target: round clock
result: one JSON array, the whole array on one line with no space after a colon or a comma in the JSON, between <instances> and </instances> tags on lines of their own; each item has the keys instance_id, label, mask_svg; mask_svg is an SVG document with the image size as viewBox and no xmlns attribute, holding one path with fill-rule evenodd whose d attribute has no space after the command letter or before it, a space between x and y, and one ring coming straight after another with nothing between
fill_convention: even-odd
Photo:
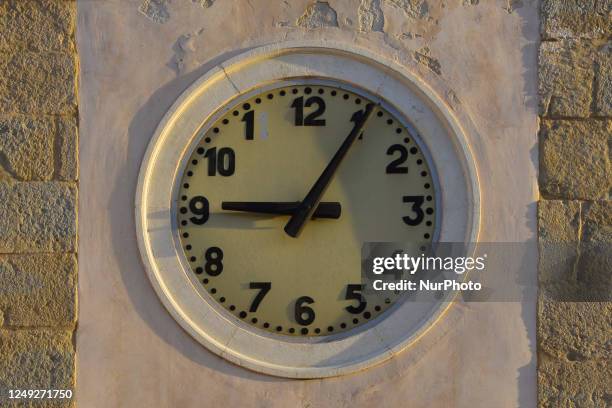
<instances>
[{"instance_id":1,"label":"round clock","mask_svg":"<svg viewBox=\"0 0 612 408\"><path fill-rule=\"evenodd\" d=\"M364 51L340 46L320 48L310 44L284 44L252 50L211 70L183 94L161 122L142 165L136 203L139 242L147 272L161 300L183 328L212 351L240 365L269 374L303 378L333 376L361 369L391 357L424 333L449 305L448 298L432 303L411 302L400 292L373 294L365 291L362 279L362 246L367 243L402 242L424 244L438 241L473 242L477 229L478 194L474 168L460 128L439 100L424 85L398 67Z\"/></svg>"}]
</instances>

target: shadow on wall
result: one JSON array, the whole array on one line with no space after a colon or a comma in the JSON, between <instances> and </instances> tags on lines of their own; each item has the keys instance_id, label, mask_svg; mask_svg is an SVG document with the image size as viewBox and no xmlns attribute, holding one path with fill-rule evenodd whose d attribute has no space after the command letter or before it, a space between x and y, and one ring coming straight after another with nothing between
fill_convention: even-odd
<instances>
[{"instance_id":1,"label":"shadow on wall","mask_svg":"<svg viewBox=\"0 0 612 408\"><path fill-rule=\"evenodd\" d=\"M282 379L258 374L233 365L202 347L188 334L184 331L164 308L144 274L144 266L138 271L133 270L133 253L139 253L137 248L127 251L126 246L137 246L134 220L132 216L129 223L111 219L112 239L115 255L120 264L121 276L131 302L138 314L160 338L164 340L170 347L179 351L187 358L199 364L232 376L238 376L252 379L256 377L261 381L282 381ZM219 56L190 73L179 77L158 89L138 111L131 122L128 131L129 139L126 166L117 173L122 175L114 188L109 200L109 214L122 214L128 209L133 212L137 182L140 166L150 140L163 116L179 96L196 80L219 63L245 51L245 49L240 49Z\"/></svg>"},{"instance_id":2,"label":"shadow on wall","mask_svg":"<svg viewBox=\"0 0 612 408\"><path fill-rule=\"evenodd\" d=\"M539 5L537 1L535 8L527 7L520 7L514 10L519 16L521 21L521 28L523 35L529 42L521 48L523 71L523 91L525 107L532 117L537 117L539 98L538 94L537 73L539 41L539 18L534 27L527 23L533 16L528 13L534 9L539 10ZM528 300L521 303L521 315L529 345L531 357L530 361L520 368L517 373L518 399L517 403L519 407L526 407L532 405L537 399L537 352L536 327L537 301ZM532 203L525 211L525 223L532 233L533 240L537 246L537 226L529 221L535 219L537 225L537 203ZM536 171L539 167L538 156L537 132L533 135L534 145L530 152L531 160ZM535 283L537 286L537 276L532 278L532 282L525 282L525 288Z\"/></svg>"}]
</instances>

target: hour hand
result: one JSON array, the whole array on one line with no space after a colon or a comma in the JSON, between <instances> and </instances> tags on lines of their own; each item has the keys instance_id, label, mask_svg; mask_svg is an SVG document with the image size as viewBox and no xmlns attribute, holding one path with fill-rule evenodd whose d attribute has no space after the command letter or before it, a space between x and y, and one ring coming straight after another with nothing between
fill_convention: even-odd
<instances>
[{"instance_id":1,"label":"hour hand","mask_svg":"<svg viewBox=\"0 0 612 408\"><path fill-rule=\"evenodd\" d=\"M243 201L239 202L229 201L224 201L221 205L222 210L248 212L264 214L285 215L293 215L301 203L299 202L257 202ZM313 213L312 218L319 218L336 219L340 218L341 212L341 206L339 202L320 202Z\"/></svg>"}]
</instances>

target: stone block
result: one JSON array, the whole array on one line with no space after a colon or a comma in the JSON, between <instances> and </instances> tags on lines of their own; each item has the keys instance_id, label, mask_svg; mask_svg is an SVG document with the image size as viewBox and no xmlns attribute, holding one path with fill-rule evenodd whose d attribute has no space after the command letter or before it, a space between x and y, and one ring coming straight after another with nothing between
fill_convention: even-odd
<instances>
[{"instance_id":1,"label":"stone block","mask_svg":"<svg viewBox=\"0 0 612 408\"><path fill-rule=\"evenodd\" d=\"M19 115L7 117L0 117L0 164L11 177L20 180L27 180L42 181L57 178L64 180L75 180L77 163L76 156L76 120L71 117L35 117Z\"/></svg>"},{"instance_id":2,"label":"stone block","mask_svg":"<svg viewBox=\"0 0 612 408\"><path fill-rule=\"evenodd\" d=\"M593 120L579 121L557 120L552 121L544 120L541 124L539 135L540 143L540 186L542 193L550 198L561 198L585 200L596 200L608 197L612 183L612 171L610 167L610 146L612 142L612 120Z\"/></svg>"},{"instance_id":3,"label":"stone block","mask_svg":"<svg viewBox=\"0 0 612 408\"><path fill-rule=\"evenodd\" d=\"M607 361L583 361L559 360L551 358L544 353L538 353L538 407L543 408L577 407L586 408L601 408L610 406L610 378L612 378L612 365Z\"/></svg>"},{"instance_id":4,"label":"stone block","mask_svg":"<svg viewBox=\"0 0 612 408\"><path fill-rule=\"evenodd\" d=\"M71 254L28 254L26 255L0 255L0 280L3 284L0 288L0 326L11 327L61 326L68 327L73 327L76 320L76 302L77 268L76 257Z\"/></svg>"},{"instance_id":5,"label":"stone block","mask_svg":"<svg viewBox=\"0 0 612 408\"><path fill-rule=\"evenodd\" d=\"M75 55L68 53L46 52L39 53L31 52L18 52L11 54L0 53L0 70L3 74L0 78L0 113L31 113L58 114L74 114L76 110L76 77L77 79Z\"/></svg>"},{"instance_id":6,"label":"stone block","mask_svg":"<svg viewBox=\"0 0 612 408\"><path fill-rule=\"evenodd\" d=\"M598 116L603 116L612 117L612 47L609 43L599 49L595 61L595 85L596 89L595 98L595 107L594 114Z\"/></svg>"},{"instance_id":7,"label":"stone block","mask_svg":"<svg viewBox=\"0 0 612 408\"><path fill-rule=\"evenodd\" d=\"M609 331L612 326L612 302L558 302L542 295L538 307L538 330L537 337L540 350L555 358L565 361L578 361L612 359L612 350L609 344Z\"/></svg>"},{"instance_id":8,"label":"stone block","mask_svg":"<svg viewBox=\"0 0 612 408\"><path fill-rule=\"evenodd\" d=\"M76 252L76 228L77 194L75 186L67 183L55 182L22 182L14 183L0 182L0 253L55 252Z\"/></svg>"},{"instance_id":9,"label":"stone block","mask_svg":"<svg viewBox=\"0 0 612 408\"><path fill-rule=\"evenodd\" d=\"M577 41L566 40L555 42L541 42L539 53L539 74L540 114L549 117L587 117L591 114L592 92L594 73L594 56L592 44Z\"/></svg>"},{"instance_id":10,"label":"stone block","mask_svg":"<svg viewBox=\"0 0 612 408\"><path fill-rule=\"evenodd\" d=\"M65 51L73 49L73 35L75 27L76 11L76 2L71 0L5 0L0 3L0 51L30 50L45 51Z\"/></svg>"},{"instance_id":11,"label":"stone block","mask_svg":"<svg viewBox=\"0 0 612 408\"><path fill-rule=\"evenodd\" d=\"M538 204L538 219L539 253L538 278L541 290L554 297L558 297L566 285L568 280L572 281L574 273L573 267L578 255L578 244L580 224L580 203L575 201L541 200Z\"/></svg>"},{"instance_id":12,"label":"stone block","mask_svg":"<svg viewBox=\"0 0 612 408\"><path fill-rule=\"evenodd\" d=\"M604 38L612 34L612 0L543 0L541 4L541 34L543 39L568 38Z\"/></svg>"},{"instance_id":13,"label":"stone block","mask_svg":"<svg viewBox=\"0 0 612 408\"><path fill-rule=\"evenodd\" d=\"M78 125L75 117L63 117L57 120L58 130L55 151L55 179L67 181L73 181L78 179Z\"/></svg>"},{"instance_id":14,"label":"stone block","mask_svg":"<svg viewBox=\"0 0 612 408\"><path fill-rule=\"evenodd\" d=\"M593 300L612 302L612 201L599 201L583 204L582 224L580 246L580 255L576 274L577 281L582 285L586 295ZM608 322L607 328L612 327Z\"/></svg>"},{"instance_id":15,"label":"stone block","mask_svg":"<svg viewBox=\"0 0 612 408\"><path fill-rule=\"evenodd\" d=\"M71 406L71 400L8 400L8 389L74 389L75 363L75 354L72 342L72 331L55 331L42 329L34 330L0 330L0 384L0 406L5 407L60 407Z\"/></svg>"}]
</instances>

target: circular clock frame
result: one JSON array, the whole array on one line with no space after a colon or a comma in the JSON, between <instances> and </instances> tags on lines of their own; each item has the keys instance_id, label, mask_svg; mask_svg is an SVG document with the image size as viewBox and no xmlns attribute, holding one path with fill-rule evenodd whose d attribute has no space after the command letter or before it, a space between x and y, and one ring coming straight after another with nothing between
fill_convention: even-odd
<instances>
[{"instance_id":1,"label":"circular clock frame","mask_svg":"<svg viewBox=\"0 0 612 408\"><path fill-rule=\"evenodd\" d=\"M283 81L302 81L306 78L334 81L375 96L392 108L418 133L421 145L437 175L438 223L437 242L476 242L479 228L480 198L476 168L471 155L465 131L451 110L424 81L398 64L361 48L336 43L323 45L307 42L286 42L253 49L216 66L200 78L181 95L160 122L146 152L140 171L135 204L138 243L147 274L157 294L168 311L186 331L209 350L238 365L266 374L294 378L318 378L336 376L364 369L387 360L406 348L424 334L444 313L450 305L452 299L443 299L437 307L415 313L418 302L400 302L378 319L354 331L338 335L303 338L294 338L265 334L226 314L215 302L193 286L190 267L184 261L176 223L176 182L180 177L184 160L188 157L204 126L232 106L231 102L256 89ZM407 121L417 115L420 121Z\"/></svg>"}]
</instances>

